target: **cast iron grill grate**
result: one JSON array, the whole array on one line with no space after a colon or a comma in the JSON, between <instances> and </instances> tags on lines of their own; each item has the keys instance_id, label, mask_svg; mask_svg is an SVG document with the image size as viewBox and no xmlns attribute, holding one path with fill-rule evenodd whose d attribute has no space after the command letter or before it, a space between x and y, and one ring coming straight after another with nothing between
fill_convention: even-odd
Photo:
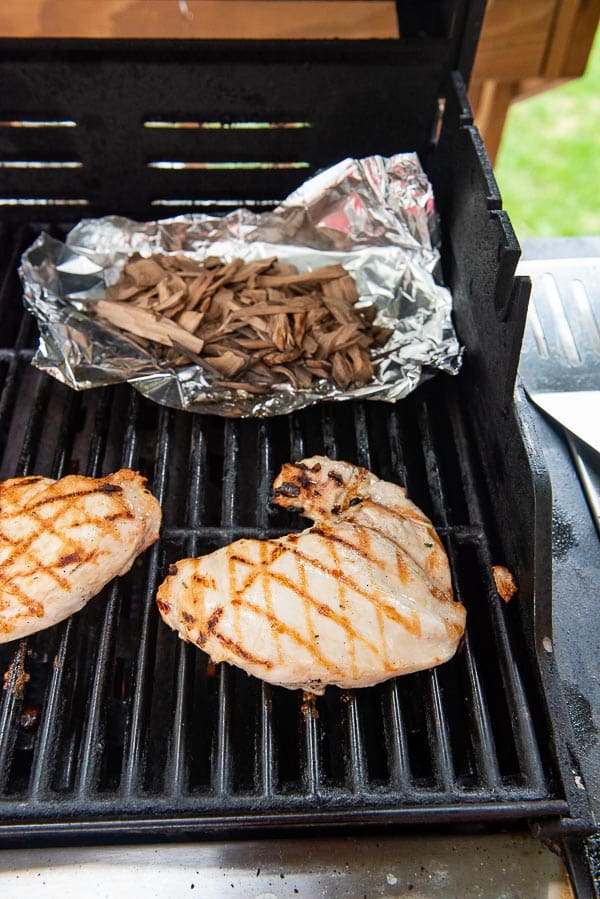
<instances>
[{"instance_id":1,"label":"cast iron grill grate","mask_svg":"<svg viewBox=\"0 0 600 899\"><path fill-rule=\"evenodd\" d=\"M134 821L137 832L202 832L300 824L485 821L566 815L569 809L551 761L541 701L513 609L497 597L491 576L495 540L467 417L454 379L440 377L398 405L352 403L333 404L266 421L239 421L189 415L155 406L127 387L75 393L29 366L36 326L21 310L16 264L36 232L25 225L19 232L4 228L0 252L3 267L0 300L0 478L36 473L57 477L73 472L97 476L126 465L143 471L164 508L162 537L124 578L112 583L77 616L22 643L0 646L0 670L6 671L19 652L30 678L21 697L6 689L0 696L0 836L19 838L37 828L45 834L128 834ZM202 652L180 641L159 619L153 596L169 565L182 557L208 552L242 536L267 537L302 528L302 520L269 506L270 483L284 461L322 452L368 466L381 476L407 485L409 494L435 522L450 555L456 593L468 608L468 633L461 652L449 664L358 692L330 689L314 702L295 692L269 686L225 665L213 666Z\"/></svg>"}]
</instances>

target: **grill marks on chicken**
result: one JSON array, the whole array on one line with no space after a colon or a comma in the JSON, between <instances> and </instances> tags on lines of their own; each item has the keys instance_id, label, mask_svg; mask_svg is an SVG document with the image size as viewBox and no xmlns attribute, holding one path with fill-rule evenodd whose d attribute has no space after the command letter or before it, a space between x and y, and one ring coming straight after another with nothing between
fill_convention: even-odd
<instances>
[{"instance_id":1,"label":"grill marks on chicken","mask_svg":"<svg viewBox=\"0 0 600 899\"><path fill-rule=\"evenodd\" d=\"M403 488L380 480L365 469L319 456L294 464L285 465L274 483L274 502L313 519L314 525L303 532L268 541L240 540L205 557L177 562L159 589L157 599L162 618L184 638L205 650L215 662L228 661L267 681L291 688L301 687L320 694L328 683L350 688L375 684L392 676L438 665L452 656L464 631L465 608L453 599L448 560L440 540L428 518L407 498Z\"/></svg>"},{"instance_id":2,"label":"grill marks on chicken","mask_svg":"<svg viewBox=\"0 0 600 899\"><path fill-rule=\"evenodd\" d=\"M114 474L98 479L72 475L58 480L34 476L11 479L0 483L0 642L21 638L57 623L80 609L114 577L128 572L137 556L157 539L161 520L160 505L145 487L146 480L133 471L122 469Z\"/></svg>"}]
</instances>

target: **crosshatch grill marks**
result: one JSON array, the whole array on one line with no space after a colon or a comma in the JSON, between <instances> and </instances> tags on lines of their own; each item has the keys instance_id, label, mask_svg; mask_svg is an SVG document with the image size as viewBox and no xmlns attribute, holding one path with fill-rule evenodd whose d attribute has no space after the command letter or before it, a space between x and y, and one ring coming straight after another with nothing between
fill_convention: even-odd
<instances>
[{"instance_id":1,"label":"crosshatch grill marks","mask_svg":"<svg viewBox=\"0 0 600 899\"><path fill-rule=\"evenodd\" d=\"M69 591L72 583L55 569L75 563L76 568L96 557L107 554L110 550L98 547L82 556L80 541L67 535L60 527L63 516L68 513L72 514L75 509L81 509L83 517L80 524L77 520L68 525L69 530L81 525L98 527L100 542L104 531L116 540L120 539L118 528L112 523L120 519L133 518L132 514L127 507L106 517L89 515L85 507L79 500L99 493L106 494L106 490L100 488L89 491L79 491L41 499L24 507L14 503L14 513L33 523L33 529L25 540L12 539L7 533L0 517L0 538L4 543L13 547L12 551L4 558L0 575L0 584L3 588L16 577L29 577L27 566L32 565L37 571L46 573L62 590ZM59 557L53 562L43 562L31 550L32 544L45 535L54 536L60 542ZM42 507L60 501L64 504L53 517L41 516L38 510ZM27 607L31 600L18 586L13 593ZM20 560L23 564L23 571L9 570ZM116 491L111 491L113 498L117 499ZM7 515L9 510L4 509L3 514Z\"/></svg>"},{"instance_id":2,"label":"crosshatch grill marks","mask_svg":"<svg viewBox=\"0 0 600 899\"><path fill-rule=\"evenodd\" d=\"M341 622L347 637L348 659L352 676L356 680L358 677L358 667L356 661L356 637L357 633L350 623L347 611L347 603L348 599L344 582L341 580L337 580L337 594L338 604L341 614ZM340 562L334 543L328 542L326 546L333 565L336 569L340 569ZM362 642L367 642L361 633L359 636ZM377 648L374 648L375 654L379 655Z\"/></svg>"},{"instance_id":3,"label":"crosshatch grill marks","mask_svg":"<svg viewBox=\"0 0 600 899\"><path fill-rule=\"evenodd\" d=\"M32 510L41 506L53 504L57 502L62 502L66 499L73 500L96 494L122 494L122 489L117 485L107 484L103 484L90 490L81 490L55 495L48 497L44 497L27 506L28 509Z\"/></svg>"},{"instance_id":4,"label":"crosshatch grill marks","mask_svg":"<svg viewBox=\"0 0 600 899\"><path fill-rule=\"evenodd\" d=\"M376 508L380 514L384 514L395 519L403 522L412 520L424 525L430 526L430 522L426 516L413 509L405 513L391 507L383 504L369 497L365 497L362 502L362 506L372 506Z\"/></svg>"},{"instance_id":5,"label":"crosshatch grill marks","mask_svg":"<svg viewBox=\"0 0 600 899\"><path fill-rule=\"evenodd\" d=\"M400 551L397 545L389 535L370 523L367 525L360 525L360 527L365 527L371 532L377 534L377 536L388 543L395 554L398 576L401 583L406 583L409 575L409 569L402 553L404 552L407 558L420 569L420 564L414 558L407 549ZM437 580L433 580L427 568L426 562L424 573L430 590L432 594L438 601L453 604L455 603L453 596L448 594L437 586ZM358 551L356 546L348 541L333 535L332 538ZM371 562L382 570L386 570L371 558ZM443 552L445 552L443 545L438 537L439 544ZM345 519L351 523L358 524L350 519ZM318 528L323 528L321 523Z\"/></svg>"},{"instance_id":6,"label":"crosshatch grill marks","mask_svg":"<svg viewBox=\"0 0 600 899\"><path fill-rule=\"evenodd\" d=\"M271 620L275 619L270 578L264 573L261 584L264 593L266 613ZM281 630L277 625L271 628L275 643L275 650L278 664L283 664L283 654L281 636ZM261 566L265 566L270 560L267 559L269 548L265 540L261 544Z\"/></svg>"},{"instance_id":7,"label":"crosshatch grill marks","mask_svg":"<svg viewBox=\"0 0 600 899\"><path fill-rule=\"evenodd\" d=\"M389 671L393 670L393 666L390 661L387 649L387 644L385 636L385 625L383 613L380 606L376 603L375 608L378 626L382 659L385 669ZM369 560L369 567L370 571L374 567L380 567L379 564L374 562L372 556L372 546L370 534L368 530L364 528L363 537L365 544L365 553ZM399 557L398 551L395 556Z\"/></svg>"},{"instance_id":8,"label":"crosshatch grill marks","mask_svg":"<svg viewBox=\"0 0 600 899\"><path fill-rule=\"evenodd\" d=\"M288 547L288 550L302 560L335 580L341 580L351 589L363 598L374 605L379 605L383 613L392 620L401 625L412 634L420 634L420 629L416 615L412 614L410 618L401 614L392 606L375 593L370 593L366 591L348 575L337 568L332 569L307 555L296 547Z\"/></svg>"},{"instance_id":9,"label":"crosshatch grill marks","mask_svg":"<svg viewBox=\"0 0 600 899\"><path fill-rule=\"evenodd\" d=\"M409 576L409 570L395 542L386 534L372 527L356 524L366 545L364 549L350 541L338 535L334 528L328 527L324 522L311 528L311 533L321 535L332 541L341 545L367 562L370 568L379 569L385 576L387 572L386 566L381 564L377 557L373 557L371 540L369 531L374 531L389 544L396 559L397 571L400 583L406 583ZM377 615L383 628L382 611L380 605L376 604Z\"/></svg>"},{"instance_id":10,"label":"crosshatch grill marks","mask_svg":"<svg viewBox=\"0 0 600 899\"><path fill-rule=\"evenodd\" d=\"M11 613L11 618L15 619L29 617L42 617L44 614L44 608L42 604L32 599L19 588L16 584L9 582L5 583L0 577L0 586L3 592L15 596L21 603L23 607L23 611ZM9 622L3 621L0 617L0 633L9 633L13 628ZM0 611L3 611L10 606L7 600L0 598Z\"/></svg>"},{"instance_id":11,"label":"crosshatch grill marks","mask_svg":"<svg viewBox=\"0 0 600 899\"><path fill-rule=\"evenodd\" d=\"M32 629L31 618L47 618L47 626L63 619L65 610L76 611L110 579L122 569L122 563L112 562L113 557L125 559L131 549L117 523L136 519L121 485L109 482L118 474L95 480L93 488L78 489L82 482L93 480L75 475L58 480L43 478L11 479L0 486L0 543L2 561L0 575L0 632L5 640L20 633L22 628ZM144 509L145 481L133 473L125 473L125 481L139 481L133 489L140 491L138 500ZM140 539L154 518L156 509L148 510L139 517ZM97 567L103 559L107 559L105 569ZM84 529L81 536L75 533L80 526ZM103 578L104 571L109 571L109 577ZM98 505L101 495L106 499Z\"/></svg>"},{"instance_id":12,"label":"crosshatch grill marks","mask_svg":"<svg viewBox=\"0 0 600 899\"><path fill-rule=\"evenodd\" d=\"M274 559L268 560L263 564L249 560L236 554L229 557L235 561L245 565L252 569L248 578L244 583L241 589L234 591L238 601L235 605L238 614L240 607L240 603L250 603L245 594L250 587L260 578L267 578L280 584L291 592L296 594L304 601L303 606L305 610L308 632L312 634L319 633L314 630L314 620L310 614L310 610L314 609L321 615L327 617L344 629L348 637L362 643L372 652L379 656L379 648L367 637L354 629L346 617L337 613L329 606L314 598L308 590L305 567L299 562L297 572L298 583L283 573L272 571L268 566L273 563ZM294 556L302 555L282 544L281 551L276 554L275 559L285 552L292 552ZM335 576L336 569L330 569L324 566L326 572ZM319 567L321 563L314 562L314 566ZM301 556L310 562L310 557L305 557ZM275 615L276 622L281 620Z\"/></svg>"},{"instance_id":13,"label":"crosshatch grill marks","mask_svg":"<svg viewBox=\"0 0 600 899\"><path fill-rule=\"evenodd\" d=\"M379 515L385 515L403 523L412 523L416 522L420 525L424 525L427 532L433 543L443 550L443 545L441 540L435 529L429 520L418 512L411 509L410 512L404 513L398 510L386 506L370 498L363 499L362 508L371 507L375 508Z\"/></svg>"},{"instance_id":14,"label":"crosshatch grill marks","mask_svg":"<svg viewBox=\"0 0 600 899\"><path fill-rule=\"evenodd\" d=\"M311 603L304 603L304 614L307 632L310 636L309 650L317 658L322 655L320 647L316 642L319 638L315 631L315 626L313 620ZM303 595L308 595L308 587L306 570L304 566L298 563L298 559L294 559L299 585ZM328 661L323 665L330 670L331 666Z\"/></svg>"},{"instance_id":15,"label":"crosshatch grill marks","mask_svg":"<svg viewBox=\"0 0 600 899\"><path fill-rule=\"evenodd\" d=\"M338 666L324 655L320 649L310 637L314 635L312 630L309 631L309 637L305 637L298 629L285 623L278 617L275 614L271 617L262 606L258 605L249 599L237 599L232 602L245 605L259 617L265 618L271 625L272 629L282 635L286 636L305 649L311 654L315 661L331 672L338 672Z\"/></svg>"},{"instance_id":16,"label":"crosshatch grill marks","mask_svg":"<svg viewBox=\"0 0 600 899\"><path fill-rule=\"evenodd\" d=\"M273 663L267 660L261 659L248 651L241 645L237 642L232 640L221 633L215 630L215 636L226 648L239 657L253 664L259 665L269 669L273 668Z\"/></svg>"}]
</instances>

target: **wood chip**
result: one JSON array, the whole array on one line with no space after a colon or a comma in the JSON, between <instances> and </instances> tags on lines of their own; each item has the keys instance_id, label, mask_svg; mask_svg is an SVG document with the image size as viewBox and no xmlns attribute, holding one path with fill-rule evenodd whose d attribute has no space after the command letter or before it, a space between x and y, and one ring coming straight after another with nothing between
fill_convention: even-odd
<instances>
[{"instance_id":1,"label":"wood chip","mask_svg":"<svg viewBox=\"0 0 600 899\"><path fill-rule=\"evenodd\" d=\"M211 365L227 378L232 379L246 367L246 357L238 354L230 350L227 350L219 355L211 358Z\"/></svg>"},{"instance_id":2,"label":"wood chip","mask_svg":"<svg viewBox=\"0 0 600 899\"><path fill-rule=\"evenodd\" d=\"M294 266L273 257L247 262L237 258L226 263L215 257L207 257L200 263L180 253L143 258L137 253L129 259L118 282L106 289L105 298L95 304L96 315L137 338L137 343L151 350L162 363L175 367L193 362L204 367L216 380L218 386L260 394L274 383L288 382L295 388L307 388L317 379L333 379L339 387L361 386L373 378L372 348L384 346L391 331L373 324L377 311L374 305L357 309L358 293L353 279L341 265L329 265L301 274Z\"/></svg>"},{"instance_id":3,"label":"wood chip","mask_svg":"<svg viewBox=\"0 0 600 899\"><path fill-rule=\"evenodd\" d=\"M262 275L257 280L257 284L262 287L278 287L287 286L319 284L326 281L341 278L348 274L344 268L338 264L326 266L308 272L295 274L269 276L271 275Z\"/></svg>"},{"instance_id":4,"label":"wood chip","mask_svg":"<svg viewBox=\"0 0 600 899\"><path fill-rule=\"evenodd\" d=\"M181 312L177 318L177 323L187 331L193 334L197 331L204 317L204 314L200 312L190 310Z\"/></svg>"},{"instance_id":5,"label":"wood chip","mask_svg":"<svg viewBox=\"0 0 600 899\"><path fill-rule=\"evenodd\" d=\"M199 355L202 351L204 342L190 334L178 325L162 316L157 316L150 312L132 305L100 300L96 303L95 309L98 315L125 331L151 340L166 346L172 346L173 339L180 345Z\"/></svg>"},{"instance_id":6,"label":"wood chip","mask_svg":"<svg viewBox=\"0 0 600 899\"><path fill-rule=\"evenodd\" d=\"M136 254L125 266L125 274L129 276L133 281L141 287L156 286L165 276L165 271L158 261L151 258L145 259Z\"/></svg>"}]
</instances>

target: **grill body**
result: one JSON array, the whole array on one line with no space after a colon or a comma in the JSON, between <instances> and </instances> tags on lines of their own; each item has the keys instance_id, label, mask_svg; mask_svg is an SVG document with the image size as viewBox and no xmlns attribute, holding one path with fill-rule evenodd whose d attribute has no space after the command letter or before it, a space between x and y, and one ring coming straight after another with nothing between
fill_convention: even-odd
<instances>
[{"instance_id":1,"label":"grill body","mask_svg":"<svg viewBox=\"0 0 600 899\"><path fill-rule=\"evenodd\" d=\"M0 145L4 161L80 161L81 167L0 168L4 222L1 226L0 476L102 474L124 465L145 473L165 512L162 538L124 578L112 584L73 619L0 651L1 670L10 670L0 706L0 835L6 842L189 836L288 828L399 824L479 826L536 820L539 831L558 839L590 830L586 793L579 788L570 727L548 643L552 638L550 567L550 493L548 479L513 396L529 283L513 277L519 250L469 109L460 68L468 74L468 40L456 30L475 14L467 4L449 35L390 44L181 45L5 44L0 70L14 89L2 98ZM454 293L456 326L467 351L459 378L438 377L397 406L374 403L329 404L267 421L228 421L158 408L125 387L75 393L29 367L37 334L21 308L16 270L20 254L42 226L63 234L59 220L112 211L153 218L167 209L188 211L201 201L214 210L239 201L261 205L281 197L317 168L341 157L416 148L432 179L442 220L444 277ZM176 558L208 552L242 536L269 537L300 528L300 522L268 504L271 483L282 462L321 452L367 466L380 476L407 485L409 495L431 517L448 549L456 592L468 610L468 631L462 651L447 665L359 692L329 691L310 703L298 693L268 686L224 665L214 667L202 652L181 642L161 623L154 601L155 588ZM517 598L505 606L494 590L491 564L508 564L521 587ZM222 168L156 169L160 161L217 162ZM12 690L22 663L30 677L21 697ZM239 167L258 160L272 163L270 168ZM85 208L62 201L86 200Z\"/></svg>"}]
</instances>

